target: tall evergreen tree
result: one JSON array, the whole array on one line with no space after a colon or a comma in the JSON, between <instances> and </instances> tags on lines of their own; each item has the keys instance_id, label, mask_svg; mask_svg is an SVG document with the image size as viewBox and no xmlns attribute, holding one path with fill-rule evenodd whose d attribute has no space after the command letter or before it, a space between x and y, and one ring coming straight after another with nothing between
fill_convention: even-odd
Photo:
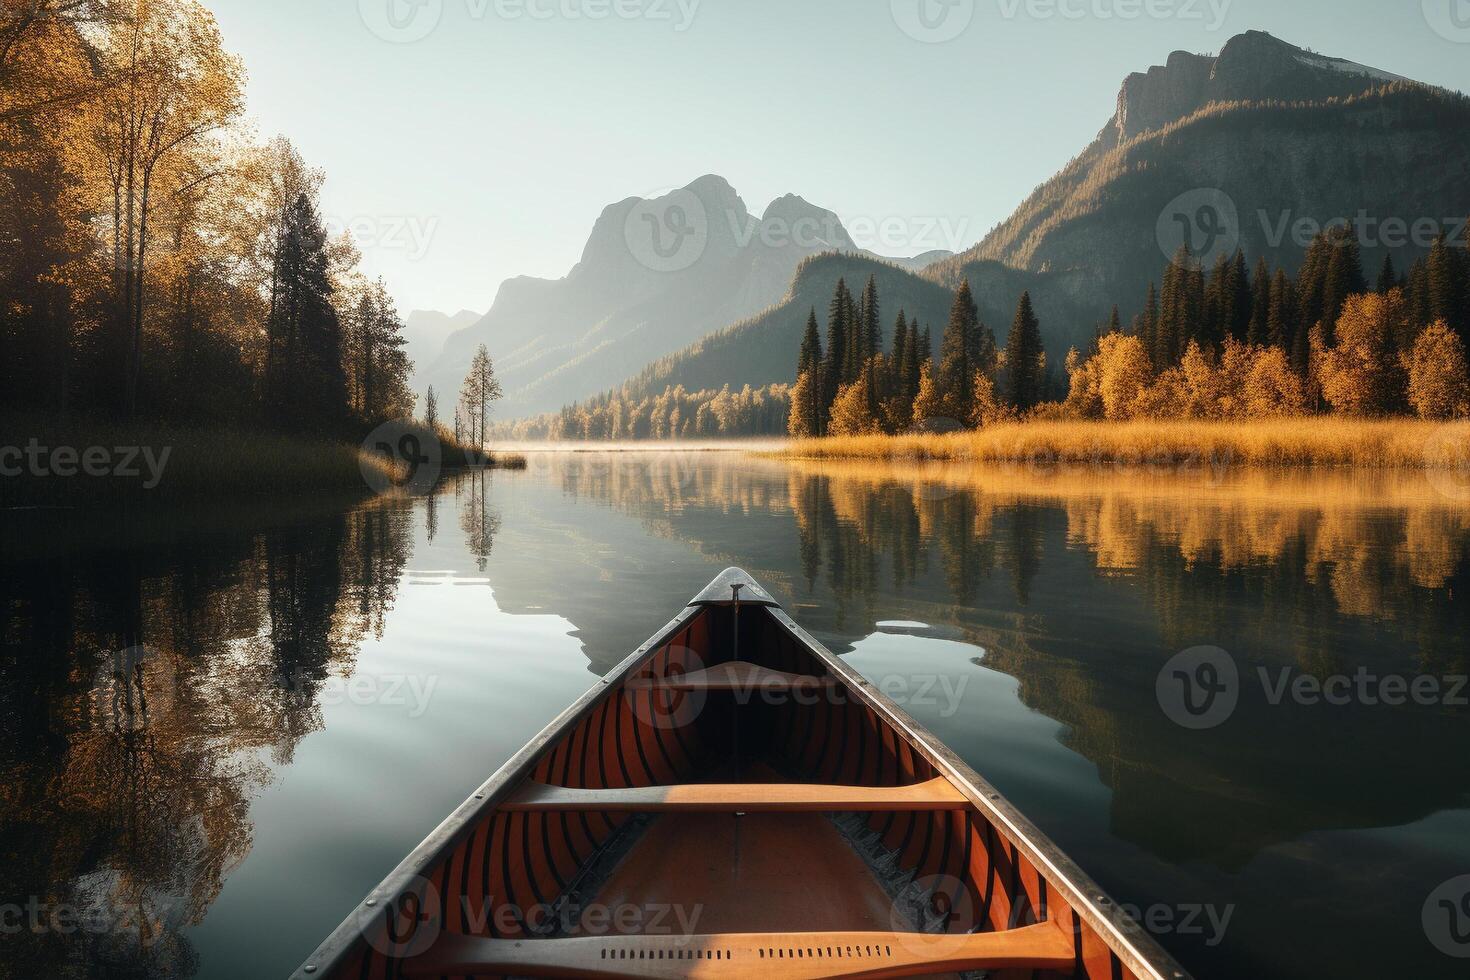
<instances>
[{"instance_id":1,"label":"tall evergreen tree","mask_svg":"<svg viewBox=\"0 0 1470 980\"><path fill-rule=\"evenodd\" d=\"M798 357L798 376L805 374L814 374L820 371L822 366L822 350L819 332L819 324L814 306L810 311Z\"/></svg>"},{"instance_id":2,"label":"tall evergreen tree","mask_svg":"<svg viewBox=\"0 0 1470 980\"><path fill-rule=\"evenodd\" d=\"M882 331L880 319L880 304L875 274L871 275L865 287L861 304L860 329L860 372L865 383L868 414L874 419L880 419L882 401L888 394L885 375L879 366L882 353Z\"/></svg>"},{"instance_id":3,"label":"tall evergreen tree","mask_svg":"<svg viewBox=\"0 0 1470 980\"><path fill-rule=\"evenodd\" d=\"M823 402L823 355L816 312L814 308L810 311L800 350L798 362L798 381L793 391L791 414L797 418L790 424L790 430L807 435L820 436L825 434L828 403Z\"/></svg>"},{"instance_id":4,"label":"tall evergreen tree","mask_svg":"<svg viewBox=\"0 0 1470 980\"><path fill-rule=\"evenodd\" d=\"M1309 327L1322 319L1323 309L1323 295L1333 250L1328 231L1318 234L1308 246L1295 283L1296 301L1296 312L1301 322Z\"/></svg>"},{"instance_id":5,"label":"tall evergreen tree","mask_svg":"<svg viewBox=\"0 0 1470 980\"><path fill-rule=\"evenodd\" d=\"M1160 313L1157 285L1151 281L1149 285L1144 309L1140 316L1138 335L1156 370L1161 366L1154 358L1157 347Z\"/></svg>"},{"instance_id":6,"label":"tall evergreen tree","mask_svg":"<svg viewBox=\"0 0 1470 980\"><path fill-rule=\"evenodd\" d=\"M840 386L850 380L846 375L849 363L849 349L851 329L850 316L851 302L844 278L839 278L828 312L826 353L822 376L822 397L824 406L830 406L835 399Z\"/></svg>"},{"instance_id":7,"label":"tall evergreen tree","mask_svg":"<svg viewBox=\"0 0 1470 980\"><path fill-rule=\"evenodd\" d=\"M882 334L879 296L875 275L871 275L864 289L861 307L861 332L860 355L864 363L868 360L882 353Z\"/></svg>"},{"instance_id":8,"label":"tall evergreen tree","mask_svg":"<svg viewBox=\"0 0 1470 980\"><path fill-rule=\"evenodd\" d=\"M1367 283L1362 267L1361 250L1354 230L1338 226L1329 232L1332 245L1331 256L1322 290L1321 321L1323 325L1325 338L1330 345L1333 341L1335 326L1347 297L1367 292Z\"/></svg>"},{"instance_id":9,"label":"tall evergreen tree","mask_svg":"<svg viewBox=\"0 0 1470 980\"><path fill-rule=\"evenodd\" d=\"M1293 352L1297 329L1296 317L1298 302L1292 282L1283 269L1278 269L1271 283L1271 288L1266 337L1268 343L1288 353Z\"/></svg>"},{"instance_id":10,"label":"tall evergreen tree","mask_svg":"<svg viewBox=\"0 0 1470 980\"><path fill-rule=\"evenodd\" d=\"M1407 275L1405 289L1410 318L1416 326L1425 326L1433 321L1427 260L1421 256L1413 262Z\"/></svg>"},{"instance_id":11,"label":"tall evergreen tree","mask_svg":"<svg viewBox=\"0 0 1470 980\"><path fill-rule=\"evenodd\" d=\"M926 330L922 338L919 333L917 319L910 321L907 340L905 346L904 381L903 395L911 402L918 394L923 367L928 361L929 356L928 351L929 338Z\"/></svg>"},{"instance_id":12,"label":"tall evergreen tree","mask_svg":"<svg viewBox=\"0 0 1470 980\"><path fill-rule=\"evenodd\" d=\"M980 320L978 310L968 280L962 282L956 294L941 342L938 371L935 378L937 394L944 403L953 406L957 420L969 419L973 406L975 377L978 371L992 376L995 370L996 348L993 334Z\"/></svg>"},{"instance_id":13,"label":"tall evergreen tree","mask_svg":"<svg viewBox=\"0 0 1470 980\"><path fill-rule=\"evenodd\" d=\"M1122 329L1120 311L1118 306L1114 304L1111 309L1109 318L1106 327L1102 333L1106 334L1120 333Z\"/></svg>"},{"instance_id":14,"label":"tall evergreen tree","mask_svg":"<svg viewBox=\"0 0 1470 980\"><path fill-rule=\"evenodd\" d=\"M1272 287L1271 273L1264 257L1258 259L1251 285L1251 304L1250 317L1247 330L1247 340L1251 345L1264 346L1271 343L1268 325L1271 305Z\"/></svg>"},{"instance_id":15,"label":"tall evergreen tree","mask_svg":"<svg viewBox=\"0 0 1470 980\"><path fill-rule=\"evenodd\" d=\"M1196 339L1203 312L1203 273L1186 242L1180 249L1166 271L1160 302L1160 314L1155 340L1155 365L1161 368L1176 363L1184 352L1190 339Z\"/></svg>"},{"instance_id":16,"label":"tall evergreen tree","mask_svg":"<svg viewBox=\"0 0 1470 980\"><path fill-rule=\"evenodd\" d=\"M1222 252L1217 258L1208 278L1201 315L1198 324L1190 333L1189 339L1196 341L1206 349L1217 349L1233 328L1234 316L1235 290L1232 279L1233 269L1230 258Z\"/></svg>"},{"instance_id":17,"label":"tall evergreen tree","mask_svg":"<svg viewBox=\"0 0 1470 980\"><path fill-rule=\"evenodd\" d=\"M1233 299L1231 303L1231 317L1228 327L1229 335L1238 341L1245 341L1248 337L1254 297L1248 266L1243 251L1237 249L1232 260L1231 281L1233 292Z\"/></svg>"},{"instance_id":18,"label":"tall evergreen tree","mask_svg":"<svg viewBox=\"0 0 1470 980\"><path fill-rule=\"evenodd\" d=\"M278 345L277 357L272 358L272 377L267 378L272 414L279 425L328 429L340 425L347 416L346 374L343 365L343 334L341 322L333 306L326 231L312 201L302 193L289 208L284 220L277 260L278 296L271 333Z\"/></svg>"},{"instance_id":19,"label":"tall evergreen tree","mask_svg":"<svg viewBox=\"0 0 1470 980\"><path fill-rule=\"evenodd\" d=\"M908 335L909 329L905 311L900 309L895 324L891 356L889 361L890 373L890 386L895 394L901 394L905 389L905 374L908 357Z\"/></svg>"},{"instance_id":20,"label":"tall evergreen tree","mask_svg":"<svg viewBox=\"0 0 1470 980\"><path fill-rule=\"evenodd\" d=\"M1039 322L1034 312L1029 291L1022 294L1006 344L1007 397L1010 404L1023 413L1041 402L1044 377L1044 355Z\"/></svg>"},{"instance_id":21,"label":"tall evergreen tree","mask_svg":"<svg viewBox=\"0 0 1470 980\"><path fill-rule=\"evenodd\" d=\"M1427 260L1427 292L1430 321L1443 320L1464 339L1467 325L1461 322L1461 310L1462 271L1460 255L1449 247L1444 236L1440 235L1430 250Z\"/></svg>"},{"instance_id":22,"label":"tall evergreen tree","mask_svg":"<svg viewBox=\"0 0 1470 980\"><path fill-rule=\"evenodd\" d=\"M1376 291L1380 294L1386 294L1401 285L1391 251L1385 251L1384 259L1376 283Z\"/></svg>"}]
</instances>

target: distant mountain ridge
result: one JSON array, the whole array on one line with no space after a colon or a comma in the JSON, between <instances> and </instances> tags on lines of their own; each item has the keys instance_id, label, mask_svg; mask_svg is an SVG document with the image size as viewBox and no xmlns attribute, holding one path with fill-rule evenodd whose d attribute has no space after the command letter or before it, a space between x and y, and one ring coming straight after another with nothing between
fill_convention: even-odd
<instances>
[{"instance_id":1,"label":"distant mountain ridge","mask_svg":"<svg viewBox=\"0 0 1470 980\"><path fill-rule=\"evenodd\" d=\"M1315 53L1252 30L1229 40L1217 58L1175 51L1164 65L1125 78L1113 117L1089 146L973 248L927 268L926 275L952 284L965 265L978 260L994 260L1019 269L1065 273L1075 298L1095 309L1117 301L1128 311L1157 272L1161 256L1156 227L1167 204L1184 194L1201 190L1231 202L1239 218L1233 237L1249 256L1287 265L1299 262L1307 242L1280 236L1282 217L1326 222L1359 214L1441 220L1470 206L1465 199L1467 99L1384 71ZM1367 241L1364 254L1376 261L1382 253Z\"/></svg>"},{"instance_id":2,"label":"distant mountain ridge","mask_svg":"<svg viewBox=\"0 0 1470 980\"><path fill-rule=\"evenodd\" d=\"M441 392L456 391L476 346L487 344L508 394L496 414L502 418L555 409L567 401L613 386L657 357L676 350L717 329L750 316L780 300L802 259L825 250L857 248L836 215L793 194L775 199L758 219L722 177L707 175L655 199L629 198L608 207L596 221L578 264L560 281L521 277L504 282L490 311L474 324L451 335L438 357L419 366L414 388L421 392L431 383Z\"/></svg>"},{"instance_id":3,"label":"distant mountain ridge","mask_svg":"<svg viewBox=\"0 0 1470 980\"><path fill-rule=\"evenodd\" d=\"M1020 292L1031 291L1053 372L1070 346L1085 347L1116 302L1126 321L1141 308L1149 282L1158 279L1172 251L1158 231L1171 203L1198 192L1227 203L1236 217L1225 244L1242 247L1253 266L1257 258L1295 268L1309 241L1289 231L1298 218L1322 223L1358 215L1444 221L1470 210L1470 99L1404 79L1392 73L1311 52L1254 30L1229 40L1218 57L1175 52L1166 65L1128 76L1120 89L1116 112L1089 146L973 248L913 271L854 255L826 254L807 260L782 303L656 361L628 382L634 393L655 394L673 383L692 389L791 382L802 329L812 306L825 322L826 303L840 275L856 288L872 273L878 276L886 334L899 307L934 327L936 346L954 287L968 278L985 319L1003 344ZM1364 265L1374 270L1391 242L1364 241ZM1393 246L1401 270L1421 247Z\"/></svg>"}]
</instances>

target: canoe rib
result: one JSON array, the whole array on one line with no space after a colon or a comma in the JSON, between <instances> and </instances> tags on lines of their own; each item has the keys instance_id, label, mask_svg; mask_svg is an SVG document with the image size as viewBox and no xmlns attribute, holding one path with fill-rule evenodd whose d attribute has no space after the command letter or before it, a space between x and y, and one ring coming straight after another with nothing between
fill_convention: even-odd
<instances>
[{"instance_id":1,"label":"canoe rib","mask_svg":"<svg viewBox=\"0 0 1470 980\"><path fill-rule=\"evenodd\" d=\"M701 670L655 678L634 678L624 685L629 690L771 692L782 692L833 688L837 686L836 678L787 673L744 661L732 661Z\"/></svg>"},{"instance_id":2,"label":"canoe rib","mask_svg":"<svg viewBox=\"0 0 1470 980\"><path fill-rule=\"evenodd\" d=\"M572 788L530 783L505 802L502 809L513 812L828 812L847 811L870 812L901 812L963 810L970 806L966 797L946 779L941 777L913 785L885 787L776 783L766 784L689 784L604 790Z\"/></svg>"},{"instance_id":3,"label":"canoe rib","mask_svg":"<svg viewBox=\"0 0 1470 980\"><path fill-rule=\"evenodd\" d=\"M759 974L767 980L810 980L841 977L894 977L973 970L1033 969L1071 971L1075 964L1074 940L1055 923L1046 922L1012 930L974 934L878 933L869 932L717 934L713 935L623 936L545 940L496 940L456 935L442 935L429 952L404 962L405 977L428 977L491 974L574 977L738 977Z\"/></svg>"}]
</instances>

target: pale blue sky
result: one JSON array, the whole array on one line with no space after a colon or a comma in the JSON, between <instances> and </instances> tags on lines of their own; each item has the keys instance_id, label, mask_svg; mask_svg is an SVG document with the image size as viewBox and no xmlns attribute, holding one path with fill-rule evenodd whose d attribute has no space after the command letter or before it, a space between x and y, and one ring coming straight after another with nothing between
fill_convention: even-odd
<instances>
[{"instance_id":1,"label":"pale blue sky","mask_svg":"<svg viewBox=\"0 0 1470 980\"><path fill-rule=\"evenodd\" d=\"M604 206L631 195L650 195L710 172L725 176L757 215L775 196L795 192L851 221L887 230L865 244L893 255L970 245L1088 142L1110 117L1122 77L1164 61L1171 50L1217 51L1232 34L1260 28L1299 45L1454 89L1470 90L1470 0L1421 0L1354 0L961 0L933 30L960 34L939 44L916 40L897 25L902 20L924 35L907 0L203 0L217 14L228 46L248 62L250 110L263 136L285 133L328 175L324 209L340 223L355 222L370 273L384 275L403 308L487 309L501 280L517 274L559 277L577 260L591 224Z\"/></svg>"}]
</instances>

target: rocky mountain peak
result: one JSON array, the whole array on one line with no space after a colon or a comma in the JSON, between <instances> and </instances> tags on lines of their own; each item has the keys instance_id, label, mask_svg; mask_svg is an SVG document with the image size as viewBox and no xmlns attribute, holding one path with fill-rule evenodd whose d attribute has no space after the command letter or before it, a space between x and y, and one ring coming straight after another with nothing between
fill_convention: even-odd
<instances>
[{"instance_id":1,"label":"rocky mountain peak","mask_svg":"<svg viewBox=\"0 0 1470 980\"><path fill-rule=\"evenodd\" d=\"M1355 95L1377 85L1402 80L1400 76L1346 60L1316 54L1261 31L1249 31L1229 39L1217 57L1177 51L1170 55L1165 65L1129 75L1123 83L1110 133L1117 144L1147 131L1159 129L1214 102L1275 100L1280 101L1312 101Z\"/></svg>"},{"instance_id":2,"label":"rocky mountain peak","mask_svg":"<svg viewBox=\"0 0 1470 980\"><path fill-rule=\"evenodd\" d=\"M855 250L856 246L838 216L830 210L817 206L794 194L787 194L772 201L766 209L761 221L768 240L774 243L785 242L806 249L824 250L828 249Z\"/></svg>"}]
</instances>

